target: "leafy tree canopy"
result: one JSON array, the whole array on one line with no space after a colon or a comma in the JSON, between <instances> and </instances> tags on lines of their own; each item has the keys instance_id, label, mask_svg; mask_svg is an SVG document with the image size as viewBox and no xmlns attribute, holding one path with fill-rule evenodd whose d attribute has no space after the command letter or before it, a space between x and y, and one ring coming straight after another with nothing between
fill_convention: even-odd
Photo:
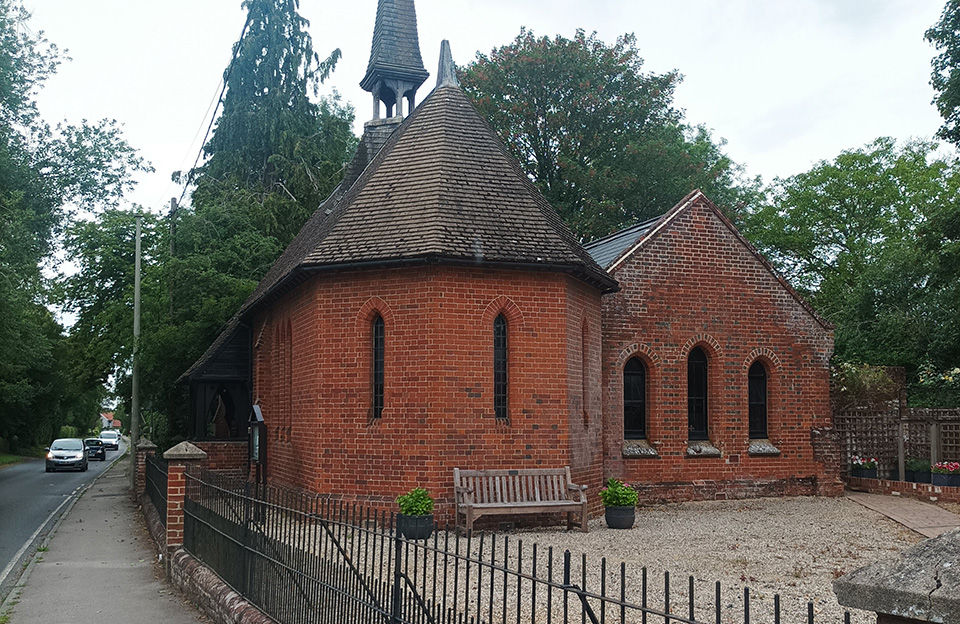
<instances>
[{"instance_id":1,"label":"leafy tree canopy","mask_svg":"<svg viewBox=\"0 0 960 624\"><path fill-rule=\"evenodd\" d=\"M459 72L463 88L550 202L573 229L583 238L599 237L633 223L663 213L694 188L700 188L720 205L733 210L757 189L758 182L740 183L740 168L724 155L705 127L684 125L682 112L673 107L673 94L682 77L676 71L660 74L642 72L642 63L633 34L623 35L611 46L579 29L573 39L538 37L524 29L512 44L495 49L488 55L478 54L476 60Z\"/></svg>"},{"instance_id":2,"label":"leafy tree canopy","mask_svg":"<svg viewBox=\"0 0 960 624\"><path fill-rule=\"evenodd\" d=\"M914 383L919 364L929 361L935 367L953 366L960 354L960 308L957 304L957 265L942 261L958 248L956 225L960 203L960 165L954 160L935 157L936 144L917 140L900 146L891 138L881 138L866 147L843 152L833 160L821 162L807 172L774 182L767 201L744 214L743 231L835 327L836 357L842 361L906 367ZM920 397L923 388L914 388L913 396Z\"/></svg>"},{"instance_id":3,"label":"leafy tree canopy","mask_svg":"<svg viewBox=\"0 0 960 624\"><path fill-rule=\"evenodd\" d=\"M0 369L0 436L18 449L45 442L64 424L85 430L98 412L103 388L82 382L61 328L44 305L50 301L49 287L40 270L50 258L64 229L80 211L89 212L118 205L132 185L131 174L151 169L123 138L115 121L64 123L52 126L40 117L35 102L36 90L55 72L63 57L55 46L25 26L30 17L19 0L0 0L0 319L0 348L4 353Z\"/></svg>"},{"instance_id":4,"label":"leafy tree canopy","mask_svg":"<svg viewBox=\"0 0 960 624\"><path fill-rule=\"evenodd\" d=\"M924 38L941 52L931 61L932 70L930 83L935 92L934 102L944 121L936 136L955 144L960 144L960 70L960 5L960 0L948 0L938 22L925 32Z\"/></svg>"}]
</instances>

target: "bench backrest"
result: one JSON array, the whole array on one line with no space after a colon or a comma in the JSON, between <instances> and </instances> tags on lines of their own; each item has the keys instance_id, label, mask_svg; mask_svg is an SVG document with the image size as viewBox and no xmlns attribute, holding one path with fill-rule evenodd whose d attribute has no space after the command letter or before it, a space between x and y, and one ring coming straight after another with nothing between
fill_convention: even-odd
<instances>
[{"instance_id":1,"label":"bench backrest","mask_svg":"<svg viewBox=\"0 0 960 624\"><path fill-rule=\"evenodd\" d=\"M470 470L454 469L455 486L472 490L468 500L474 503L527 503L557 501L579 500L579 492L574 500L568 487L571 482L569 466L560 469ZM458 500L462 501L462 497L458 493Z\"/></svg>"}]
</instances>

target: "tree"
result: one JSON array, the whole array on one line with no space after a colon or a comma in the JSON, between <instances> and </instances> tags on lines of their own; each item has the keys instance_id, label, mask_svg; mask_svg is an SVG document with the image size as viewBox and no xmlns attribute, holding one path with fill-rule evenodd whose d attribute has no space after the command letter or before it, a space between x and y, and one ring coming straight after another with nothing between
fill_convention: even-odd
<instances>
[{"instance_id":1,"label":"tree","mask_svg":"<svg viewBox=\"0 0 960 624\"><path fill-rule=\"evenodd\" d=\"M19 0L0 0L0 319L0 347L4 350L0 369L0 436L17 448L48 440L62 423L81 426L101 396L101 388L77 383L62 329L45 306L49 301L48 281L42 277L41 266L50 259L59 236L78 211L94 211L106 205L117 205L132 185L131 173L150 169L123 138L115 121L50 125L40 117L35 102L36 91L62 62L58 49L26 26L29 16Z\"/></svg>"},{"instance_id":2,"label":"tree","mask_svg":"<svg viewBox=\"0 0 960 624\"><path fill-rule=\"evenodd\" d=\"M700 188L722 206L733 209L756 187L756 183L739 185L740 169L723 154L704 126L684 126L682 113L673 107L673 94L682 77L675 70L664 74L644 73L634 35L622 35L612 47L579 29L573 39L538 37L524 29L512 44L493 50L489 56L478 53L476 60L460 71L462 87L550 202L578 235L589 238L605 235L624 226L661 214L694 188Z\"/></svg>"},{"instance_id":3,"label":"tree","mask_svg":"<svg viewBox=\"0 0 960 624\"><path fill-rule=\"evenodd\" d=\"M244 0L248 13L245 34L234 46L235 59L225 73L226 93L213 136L204 147L205 163L189 175L198 184L191 201L198 211L217 204L248 209L257 229L267 236L275 236L285 247L313 211L339 181L343 168L357 144L352 132L353 108L342 105L337 95L314 103L308 96L317 94L319 85L333 71L341 55L338 48L321 62L305 29L310 24L298 14L299 0Z\"/></svg>"},{"instance_id":4,"label":"tree","mask_svg":"<svg viewBox=\"0 0 960 624\"><path fill-rule=\"evenodd\" d=\"M247 22L243 38L234 45L235 59L225 73L226 90L222 113L204 150L205 162L183 177L194 185L189 204L170 216L176 234L158 223L146 233L154 257L144 265L142 307L141 374L153 382L142 394L145 408L165 415L165 422L154 426L163 447L185 433L186 399L178 378L201 356L305 222L339 182L358 141L352 133L353 109L335 96L313 101L319 83L332 71L340 54L337 49L324 60L314 53L306 22L297 12L298 0L246 0ZM86 285L107 303L111 296L97 282ZM119 233L101 242L109 248L120 248ZM93 241L98 233L87 229L82 236ZM122 388L129 382L125 376L117 382Z\"/></svg>"},{"instance_id":5,"label":"tree","mask_svg":"<svg viewBox=\"0 0 960 624\"><path fill-rule=\"evenodd\" d=\"M825 318L835 324L836 357L839 361L904 366L915 385L918 367L927 360L942 368L960 356L960 336L955 328L960 320L960 308L955 303L957 269L940 266L945 250L952 245L940 215L955 215L960 201L960 166L955 160L935 157L935 143L917 141L898 146L893 139L881 138L866 147L843 152L832 161L823 161L807 172L773 183L768 201L744 214L743 231Z\"/></svg>"},{"instance_id":6,"label":"tree","mask_svg":"<svg viewBox=\"0 0 960 624\"><path fill-rule=\"evenodd\" d=\"M960 0L948 0L938 22L925 32L924 38L941 52L931 62L932 70L930 83L936 94L933 101L945 122L938 131L937 136L954 144L960 144L960 71L957 71L960 66Z\"/></svg>"}]
</instances>

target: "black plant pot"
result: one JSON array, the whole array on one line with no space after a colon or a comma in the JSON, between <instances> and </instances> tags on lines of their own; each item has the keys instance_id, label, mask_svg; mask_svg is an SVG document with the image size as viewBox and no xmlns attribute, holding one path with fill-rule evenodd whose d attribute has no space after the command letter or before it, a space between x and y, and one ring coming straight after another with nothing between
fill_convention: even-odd
<instances>
[{"instance_id":1,"label":"black plant pot","mask_svg":"<svg viewBox=\"0 0 960 624\"><path fill-rule=\"evenodd\" d=\"M932 484L937 486L960 487L960 474L955 474L933 473L932 476Z\"/></svg>"},{"instance_id":2,"label":"black plant pot","mask_svg":"<svg viewBox=\"0 0 960 624\"><path fill-rule=\"evenodd\" d=\"M923 471L918 471L906 470L905 473L906 481L918 483L931 483L931 474L929 470Z\"/></svg>"},{"instance_id":3,"label":"black plant pot","mask_svg":"<svg viewBox=\"0 0 960 624\"><path fill-rule=\"evenodd\" d=\"M434 515L410 516L402 514L397 514L397 528L400 534L405 538L409 540L423 540L429 538L432 534L434 526Z\"/></svg>"},{"instance_id":4,"label":"black plant pot","mask_svg":"<svg viewBox=\"0 0 960 624\"><path fill-rule=\"evenodd\" d=\"M620 506L618 507L605 507L605 520L608 527L612 529L629 529L634 525L635 519L635 506Z\"/></svg>"},{"instance_id":5,"label":"black plant pot","mask_svg":"<svg viewBox=\"0 0 960 624\"><path fill-rule=\"evenodd\" d=\"M851 467L850 472L850 477L861 478L865 478L876 479L878 475L877 467L871 468L863 468Z\"/></svg>"}]
</instances>

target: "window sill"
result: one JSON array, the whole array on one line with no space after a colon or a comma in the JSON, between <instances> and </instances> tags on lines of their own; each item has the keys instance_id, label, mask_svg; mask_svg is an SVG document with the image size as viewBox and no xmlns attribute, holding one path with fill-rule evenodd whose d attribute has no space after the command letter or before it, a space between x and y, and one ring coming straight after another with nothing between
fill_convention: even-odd
<instances>
[{"instance_id":1,"label":"window sill","mask_svg":"<svg viewBox=\"0 0 960 624\"><path fill-rule=\"evenodd\" d=\"M645 439L628 439L623 441L622 452L622 457L627 458L656 458L660 456L655 448Z\"/></svg>"},{"instance_id":2,"label":"window sill","mask_svg":"<svg viewBox=\"0 0 960 624\"><path fill-rule=\"evenodd\" d=\"M686 452L686 457L721 457L722 455L721 451L717 448L708 440L698 440L696 441L688 441Z\"/></svg>"},{"instance_id":3,"label":"window sill","mask_svg":"<svg viewBox=\"0 0 960 624\"><path fill-rule=\"evenodd\" d=\"M780 450L776 447L767 439L751 439L748 448L748 454L755 456L775 456L780 455Z\"/></svg>"}]
</instances>

